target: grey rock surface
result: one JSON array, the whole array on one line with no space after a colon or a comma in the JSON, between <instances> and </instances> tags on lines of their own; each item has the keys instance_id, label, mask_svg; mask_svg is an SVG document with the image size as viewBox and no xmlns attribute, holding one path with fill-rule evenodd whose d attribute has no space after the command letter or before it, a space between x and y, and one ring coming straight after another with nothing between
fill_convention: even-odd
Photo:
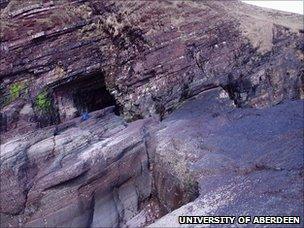
<instances>
[{"instance_id":1,"label":"grey rock surface","mask_svg":"<svg viewBox=\"0 0 304 228\"><path fill-rule=\"evenodd\" d=\"M214 90L207 94L187 103L161 123L163 129L157 133L158 141L158 149L155 156L163 162L160 166L186 181L197 181L199 186L199 195L197 199L166 215L154 223L150 227L178 227L178 215L205 215L215 216L222 215L241 216L278 215L301 216L304 208L304 202L303 195L304 191L303 130L303 101L291 101L266 109L233 109L231 102L217 99L219 91Z\"/></svg>"},{"instance_id":2,"label":"grey rock surface","mask_svg":"<svg viewBox=\"0 0 304 228\"><path fill-rule=\"evenodd\" d=\"M149 171L146 143L147 137L143 131L159 121L152 118L138 121L128 124L124 122L122 118L115 115L112 108L91 113L91 118L83 122L79 117L65 124L24 135L1 145L1 226L15 227L20 225L29 227L56 226L74 226L81 227L90 225L94 227L107 226L117 226L124 221L128 220L138 212L139 199L143 200L149 197L151 193L151 175Z\"/></svg>"},{"instance_id":3,"label":"grey rock surface","mask_svg":"<svg viewBox=\"0 0 304 228\"><path fill-rule=\"evenodd\" d=\"M185 102L175 111L161 122L155 117L127 123L113 112L113 107L91 113L88 120L82 121L80 117L56 126L47 127L35 132L19 135L1 144L1 189L0 193L1 225L7 227L23 226L28 227L52 227L56 226L79 227L141 227L151 224L152 227L178 227L178 215L291 215L298 216L303 209L303 101L299 100L285 102L276 106L262 109L246 108L237 108L226 92L220 86L200 94Z\"/></svg>"}]
</instances>

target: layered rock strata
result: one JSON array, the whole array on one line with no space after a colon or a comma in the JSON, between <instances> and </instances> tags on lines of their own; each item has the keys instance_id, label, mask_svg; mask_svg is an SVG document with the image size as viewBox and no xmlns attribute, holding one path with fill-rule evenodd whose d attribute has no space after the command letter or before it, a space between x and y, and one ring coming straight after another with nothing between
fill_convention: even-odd
<instances>
[{"instance_id":1,"label":"layered rock strata","mask_svg":"<svg viewBox=\"0 0 304 228\"><path fill-rule=\"evenodd\" d=\"M141 203L150 197L152 185L148 154L146 143L147 137L144 132L153 124L153 119L141 120L128 125L113 113L113 107L105 110L92 113L89 120L82 122L79 118L55 127L45 128L40 131L20 137L1 145L1 226L16 227L21 225L27 227L59 226L70 227L115 227L131 219L140 209Z\"/></svg>"},{"instance_id":2,"label":"layered rock strata","mask_svg":"<svg viewBox=\"0 0 304 228\"><path fill-rule=\"evenodd\" d=\"M1 226L14 227L22 226L33 227L114 227L121 226L138 227L148 225L155 226L177 226L177 215L224 215L296 215L303 210L303 101L297 100L303 97L303 31L302 17L298 15L262 9L234 1L100 1L91 0L29 1L1 0L0 90L1 158L0 212Z\"/></svg>"}]
</instances>

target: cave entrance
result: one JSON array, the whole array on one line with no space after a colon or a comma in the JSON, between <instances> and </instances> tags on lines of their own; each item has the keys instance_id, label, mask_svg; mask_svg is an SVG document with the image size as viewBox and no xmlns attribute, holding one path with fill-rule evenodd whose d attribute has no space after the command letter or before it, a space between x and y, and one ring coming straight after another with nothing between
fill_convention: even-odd
<instances>
[{"instance_id":1,"label":"cave entrance","mask_svg":"<svg viewBox=\"0 0 304 228\"><path fill-rule=\"evenodd\" d=\"M113 106L115 107L115 114L119 115L118 107L114 98L110 93L107 88L104 79L104 75L100 74L95 74L97 75L88 76L80 78L64 84L57 88L55 92L55 98L57 102L57 105L61 122L80 116L87 113L106 108L106 107Z\"/></svg>"},{"instance_id":2,"label":"cave entrance","mask_svg":"<svg viewBox=\"0 0 304 228\"><path fill-rule=\"evenodd\" d=\"M90 80L89 82L82 84L82 86L73 93L73 99L75 106L80 113L87 112L91 112L105 108L110 106L114 106L116 105L114 97L110 94L106 87L100 80L96 79L97 80Z\"/></svg>"}]
</instances>

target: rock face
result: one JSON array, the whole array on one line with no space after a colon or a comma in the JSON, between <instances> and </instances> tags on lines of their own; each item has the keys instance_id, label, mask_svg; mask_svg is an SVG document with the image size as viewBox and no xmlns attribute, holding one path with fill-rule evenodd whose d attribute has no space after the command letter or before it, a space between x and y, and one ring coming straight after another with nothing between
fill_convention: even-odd
<instances>
[{"instance_id":1,"label":"rock face","mask_svg":"<svg viewBox=\"0 0 304 228\"><path fill-rule=\"evenodd\" d=\"M55 127L44 128L37 132L23 135L1 145L1 225L7 227L23 226L28 227L59 227L115 227L119 226L138 227L149 224L165 214L171 212L155 222L152 227L177 226L177 215L286 215L299 216L299 211L303 211L304 172L303 149L303 101L289 101L271 108L258 110L250 108L238 109L225 91L220 88L215 88L201 94L189 101L162 121L152 118L137 121L127 124L124 120L113 113L114 107L90 113L90 118L84 122L77 118Z\"/></svg>"},{"instance_id":2,"label":"rock face","mask_svg":"<svg viewBox=\"0 0 304 228\"><path fill-rule=\"evenodd\" d=\"M146 144L148 137L144 132L153 125L153 119L140 120L128 125L119 117L113 114L111 108L93 113L89 120L82 122L78 119L53 127L7 142L1 146L1 225L14 227L21 225L32 227L55 226L76 227L110 227L117 226L133 217L139 210L140 203L151 195L151 175L149 171L149 162Z\"/></svg>"},{"instance_id":3,"label":"rock face","mask_svg":"<svg viewBox=\"0 0 304 228\"><path fill-rule=\"evenodd\" d=\"M238 1L84 1L80 0L68 1L26 1L9 0L0 2L1 12L0 112L1 148L0 227L118 227L167 226L177 226L177 215L248 215L296 215L303 210L303 101L297 99L303 98L303 41L302 16L262 9L244 4Z\"/></svg>"},{"instance_id":4,"label":"rock face","mask_svg":"<svg viewBox=\"0 0 304 228\"><path fill-rule=\"evenodd\" d=\"M199 188L199 197L192 202L183 206L158 220L150 227L175 227L179 226L177 217L183 215L213 215L251 216L282 215L299 216L304 208L304 182L303 173L304 169L303 152L303 121L304 105L303 101L292 101L270 108L260 110L254 109L234 109L232 102L227 99L218 99L222 97L219 91L214 90L202 95L197 99L190 101L162 122L162 130L157 132L156 137L158 142L155 156L160 158L155 162L167 172L173 174L185 182L197 181ZM159 198L169 199L165 195Z\"/></svg>"}]
</instances>

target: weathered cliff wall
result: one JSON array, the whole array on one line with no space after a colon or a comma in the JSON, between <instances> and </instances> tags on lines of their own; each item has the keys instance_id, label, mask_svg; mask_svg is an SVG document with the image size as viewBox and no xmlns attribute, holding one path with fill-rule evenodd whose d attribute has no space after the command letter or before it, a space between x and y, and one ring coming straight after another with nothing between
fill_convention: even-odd
<instances>
[{"instance_id":1,"label":"weathered cliff wall","mask_svg":"<svg viewBox=\"0 0 304 228\"><path fill-rule=\"evenodd\" d=\"M293 215L303 210L303 142L302 137L303 101L285 101L303 98L303 31L302 16L258 8L235 1L119 1L98 0L50 1L39 0L27 1L5 0L0 2L1 12L0 112L1 136L1 152L0 219L3 226L28 226L33 227L50 226L91 227L142 226L194 199L201 192L196 200L161 219L154 226L175 225L177 215L188 213L240 214L245 210L253 214L268 212ZM276 105L280 105L264 110L250 109Z\"/></svg>"}]
</instances>

